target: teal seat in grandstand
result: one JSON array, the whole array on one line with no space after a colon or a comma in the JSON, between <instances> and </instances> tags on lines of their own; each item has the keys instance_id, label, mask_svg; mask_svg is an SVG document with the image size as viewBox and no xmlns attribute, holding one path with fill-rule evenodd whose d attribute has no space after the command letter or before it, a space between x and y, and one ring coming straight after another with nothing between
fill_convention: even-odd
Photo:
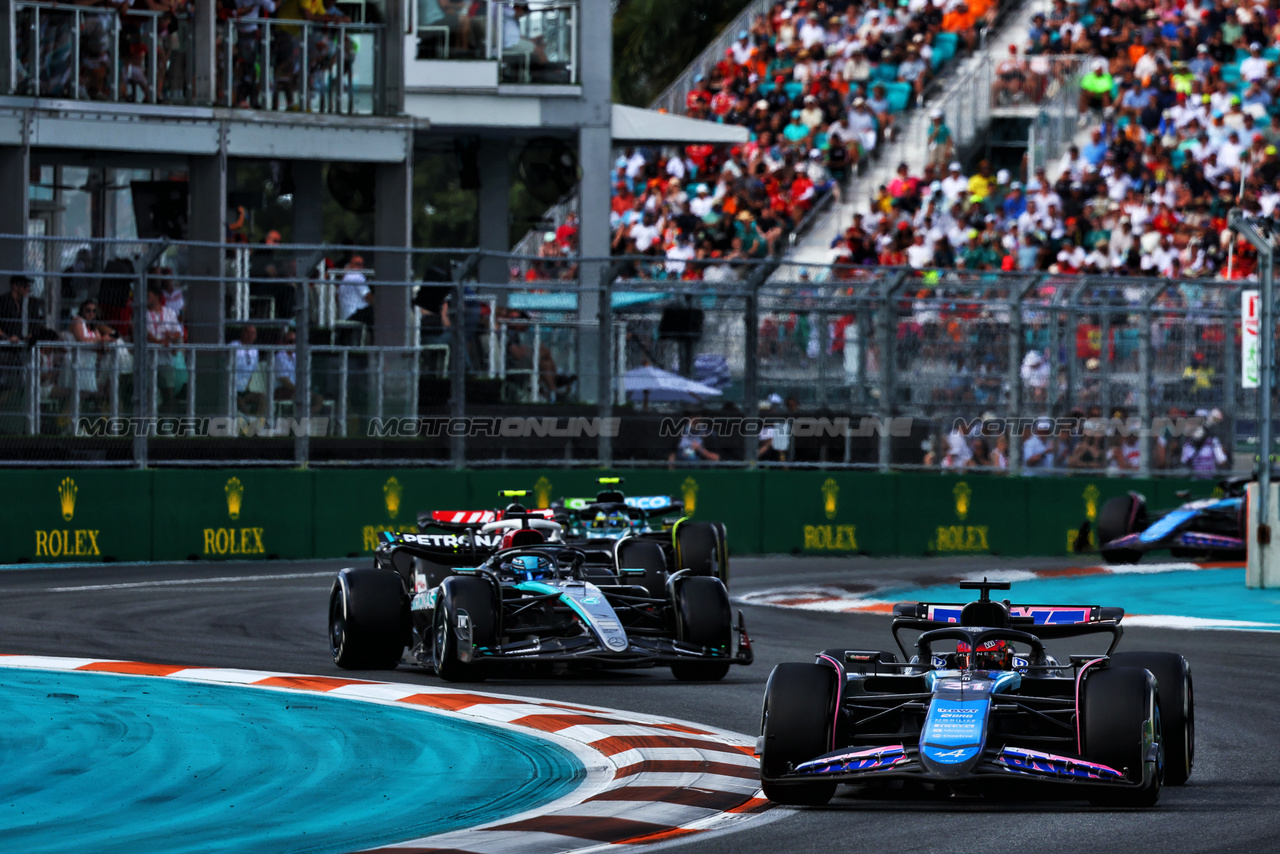
<instances>
[{"instance_id":1,"label":"teal seat in grandstand","mask_svg":"<svg viewBox=\"0 0 1280 854\"><path fill-rule=\"evenodd\" d=\"M909 104L913 90L911 84L904 82L883 83L886 93L886 98L889 104L889 113L900 113L906 110Z\"/></svg>"},{"instance_id":2,"label":"teal seat in grandstand","mask_svg":"<svg viewBox=\"0 0 1280 854\"><path fill-rule=\"evenodd\" d=\"M1269 61L1275 62L1280 61L1280 47L1270 47L1263 51L1263 57Z\"/></svg>"},{"instance_id":3,"label":"teal seat in grandstand","mask_svg":"<svg viewBox=\"0 0 1280 854\"><path fill-rule=\"evenodd\" d=\"M1239 63L1225 64L1221 68L1221 79L1225 81L1229 87L1235 87L1239 84L1241 80Z\"/></svg>"},{"instance_id":4,"label":"teal seat in grandstand","mask_svg":"<svg viewBox=\"0 0 1280 854\"><path fill-rule=\"evenodd\" d=\"M793 81L785 82L784 87L787 97L792 100L798 98L803 91L805 84L801 81Z\"/></svg>"},{"instance_id":5,"label":"teal seat in grandstand","mask_svg":"<svg viewBox=\"0 0 1280 854\"><path fill-rule=\"evenodd\" d=\"M931 63L935 69L944 64L954 57L958 48L958 35L950 32L939 32L934 36L933 45L933 53Z\"/></svg>"},{"instance_id":6,"label":"teal seat in grandstand","mask_svg":"<svg viewBox=\"0 0 1280 854\"><path fill-rule=\"evenodd\" d=\"M890 63L879 63L873 70L872 78L876 81L887 83L896 81L898 75L899 65Z\"/></svg>"},{"instance_id":7,"label":"teal seat in grandstand","mask_svg":"<svg viewBox=\"0 0 1280 854\"><path fill-rule=\"evenodd\" d=\"M759 93L763 96L768 96L775 90L776 84L771 80L767 81L763 81L759 83L758 88Z\"/></svg>"}]
</instances>

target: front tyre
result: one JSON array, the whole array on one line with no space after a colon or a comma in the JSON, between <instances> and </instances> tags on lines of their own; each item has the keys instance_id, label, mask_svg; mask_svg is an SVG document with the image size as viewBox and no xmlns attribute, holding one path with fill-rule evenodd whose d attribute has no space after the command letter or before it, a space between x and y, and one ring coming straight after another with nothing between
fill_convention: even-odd
<instances>
[{"instance_id":1,"label":"front tyre","mask_svg":"<svg viewBox=\"0 0 1280 854\"><path fill-rule=\"evenodd\" d=\"M1165 785L1180 786L1186 783L1192 771L1195 747L1194 702L1192 679L1189 664L1183 656L1175 653L1151 651L1114 653L1110 658L1111 665L1144 668L1155 677L1159 694L1162 729L1165 737Z\"/></svg>"},{"instance_id":2,"label":"front tyre","mask_svg":"<svg viewBox=\"0 0 1280 854\"><path fill-rule=\"evenodd\" d=\"M694 575L716 577L727 584L727 566L724 559L726 549L722 548L720 532L716 525L708 522L682 521L677 527L675 533L675 571L690 569Z\"/></svg>"},{"instance_id":3,"label":"front tyre","mask_svg":"<svg viewBox=\"0 0 1280 854\"><path fill-rule=\"evenodd\" d=\"M443 680L453 682L483 682L486 674L473 662L463 662L460 657L459 632L464 629L470 633L472 647L489 646L496 640L497 608L490 585L483 578L456 576L447 579L441 586L438 604L433 615L432 663L437 674Z\"/></svg>"},{"instance_id":4,"label":"front tyre","mask_svg":"<svg viewBox=\"0 0 1280 854\"><path fill-rule=\"evenodd\" d=\"M342 569L331 591L329 607L329 631L330 651L336 665L344 669L370 670L394 669L400 661L405 647L408 622L408 598L400 575L396 571L367 567Z\"/></svg>"},{"instance_id":5,"label":"front tyre","mask_svg":"<svg viewBox=\"0 0 1280 854\"><path fill-rule=\"evenodd\" d=\"M722 582L716 578L696 576L686 578L675 586L673 601L676 624L676 638L681 642L703 648L704 654L722 657L723 661L700 659L675 662L671 667L674 678L684 681L718 681L728 674L733 649L732 638L732 617L728 594Z\"/></svg>"},{"instance_id":6,"label":"front tyre","mask_svg":"<svg viewBox=\"0 0 1280 854\"><path fill-rule=\"evenodd\" d=\"M1145 529L1147 525L1147 520L1145 504L1135 495L1131 493L1113 498L1105 502L1099 512L1097 525L1098 543L1104 562L1115 564L1132 564L1139 562L1142 552L1131 549L1106 549L1106 543Z\"/></svg>"},{"instance_id":7,"label":"front tyre","mask_svg":"<svg viewBox=\"0 0 1280 854\"><path fill-rule=\"evenodd\" d=\"M783 663L775 667L768 680L762 713L762 745L760 763L763 792L769 800L783 805L824 806L836 792L835 782L787 783L769 781L792 771L800 764L832 750L831 737L835 708L837 674L832 668L813 663Z\"/></svg>"},{"instance_id":8,"label":"front tyre","mask_svg":"<svg viewBox=\"0 0 1280 854\"><path fill-rule=\"evenodd\" d=\"M1164 765L1159 698L1156 679L1149 671L1135 667L1116 667L1108 666L1088 675L1083 685L1080 714L1084 757L1127 774L1129 780L1142 779L1142 786L1100 789L1090 796L1091 803L1098 806L1121 807L1151 807L1158 801L1163 783ZM1154 744L1158 748L1154 768L1147 767L1149 752Z\"/></svg>"}]
</instances>

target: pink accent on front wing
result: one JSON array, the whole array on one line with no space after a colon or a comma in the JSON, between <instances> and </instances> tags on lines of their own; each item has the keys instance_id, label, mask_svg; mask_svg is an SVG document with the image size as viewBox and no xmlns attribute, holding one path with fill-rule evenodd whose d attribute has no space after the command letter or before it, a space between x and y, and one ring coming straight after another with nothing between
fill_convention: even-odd
<instances>
[{"instance_id":1,"label":"pink accent on front wing","mask_svg":"<svg viewBox=\"0 0 1280 854\"><path fill-rule=\"evenodd\" d=\"M1076 711L1077 747L1077 752L1083 754L1082 739L1082 735L1080 723L1081 718L1080 695L1080 691L1084 675L1087 669L1091 666L1105 660L1102 658L1097 658L1085 663L1079 670L1077 674L1075 691Z\"/></svg>"},{"instance_id":2,"label":"pink accent on front wing","mask_svg":"<svg viewBox=\"0 0 1280 854\"><path fill-rule=\"evenodd\" d=\"M837 676L837 694L832 724L831 733L830 749L835 750L836 731L841 707L842 699L843 681L841 677L842 669L838 663L830 657L824 654L819 654L818 658L830 661Z\"/></svg>"}]
</instances>

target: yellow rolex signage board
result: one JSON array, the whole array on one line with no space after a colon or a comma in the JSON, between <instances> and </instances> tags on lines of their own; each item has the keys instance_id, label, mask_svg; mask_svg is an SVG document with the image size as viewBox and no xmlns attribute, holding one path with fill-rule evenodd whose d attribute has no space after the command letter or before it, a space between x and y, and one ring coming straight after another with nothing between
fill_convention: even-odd
<instances>
[{"instance_id":1,"label":"yellow rolex signage board","mask_svg":"<svg viewBox=\"0 0 1280 854\"><path fill-rule=\"evenodd\" d=\"M6 471L4 479L9 498L0 519L0 563L95 562L118 560L148 560L151 556L150 528L151 484L148 474L130 471L86 470Z\"/></svg>"},{"instance_id":2,"label":"yellow rolex signage board","mask_svg":"<svg viewBox=\"0 0 1280 854\"><path fill-rule=\"evenodd\" d=\"M155 503L153 537L155 553L164 559L247 560L274 558L308 558L313 556L313 477L309 472L242 469L214 470L161 470L152 473Z\"/></svg>"},{"instance_id":3,"label":"yellow rolex signage board","mask_svg":"<svg viewBox=\"0 0 1280 854\"><path fill-rule=\"evenodd\" d=\"M980 554L1027 554L1030 546L1027 527L1029 518L1027 478L994 477L979 474L968 476L921 474L900 474L898 483L896 524L899 530L897 553L949 555ZM1053 546L1057 546L1062 537L1056 537Z\"/></svg>"},{"instance_id":4,"label":"yellow rolex signage board","mask_svg":"<svg viewBox=\"0 0 1280 854\"><path fill-rule=\"evenodd\" d=\"M417 514L424 511L476 509L487 505L480 504L473 508L468 499L466 472L390 468L353 471L313 470L315 517L314 541L315 554L330 557L370 555L376 546L379 534L384 531L412 533L417 531ZM489 500L490 507L499 503L496 493Z\"/></svg>"},{"instance_id":5,"label":"yellow rolex signage board","mask_svg":"<svg viewBox=\"0 0 1280 854\"><path fill-rule=\"evenodd\" d=\"M850 472L778 471L764 471L763 526L763 552L770 553L812 554L866 553L879 554L892 552L896 544L896 531L893 524L896 480L865 473Z\"/></svg>"}]
</instances>

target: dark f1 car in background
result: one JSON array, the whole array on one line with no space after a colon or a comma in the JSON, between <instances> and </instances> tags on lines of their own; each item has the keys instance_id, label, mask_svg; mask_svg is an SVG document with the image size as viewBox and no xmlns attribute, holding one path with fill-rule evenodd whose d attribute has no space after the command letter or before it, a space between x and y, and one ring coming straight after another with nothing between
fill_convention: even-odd
<instances>
[{"instance_id":1,"label":"dark f1 car in background","mask_svg":"<svg viewBox=\"0 0 1280 854\"><path fill-rule=\"evenodd\" d=\"M616 668L667 665L679 680L719 680L733 664L750 664L754 658L741 611L735 625L726 588L720 579L686 570L670 573L656 565L618 568L558 539L558 523L508 509L503 519L482 523L435 523L453 534L383 534L371 567L342 569L331 591L329 618L331 654L339 667L359 669L395 668L407 647L413 660L449 681L478 681L500 667L551 664ZM465 569L447 566L466 562Z\"/></svg>"},{"instance_id":2,"label":"dark f1 car in background","mask_svg":"<svg viewBox=\"0 0 1280 854\"><path fill-rule=\"evenodd\" d=\"M1165 652L1116 653L1124 610L1094 606L1015 606L988 598L990 589L1009 589L1009 583L961 582L961 588L981 590L980 600L964 604L898 603L892 631L905 660L883 651L831 649L817 654L815 663L780 663L768 678L758 750L764 795L777 803L821 806L833 796L838 785L909 781L943 791L1022 794L1039 789L1048 796L1086 798L1097 805L1150 806L1157 801L1163 785L1181 785L1190 776L1194 755L1194 710L1190 667L1182 656ZM1065 664L1048 655L1043 641L1106 632L1112 636L1106 655L1072 655ZM922 630L909 657L899 634L902 630Z\"/></svg>"},{"instance_id":3,"label":"dark f1 car in background","mask_svg":"<svg viewBox=\"0 0 1280 854\"><path fill-rule=\"evenodd\" d=\"M1144 552L1168 548L1174 557L1208 557L1226 560L1243 560L1245 556L1245 487L1252 477L1229 478L1219 483L1224 497L1190 501L1174 509L1150 514L1144 496L1134 491L1108 500L1099 511L1097 526L1098 542L1103 559L1109 563L1137 563ZM1186 498L1188 493L1180 492L1179 497Z\"/></svg>"},{"instance_id":4,"label":"dark f1 car in background","mask_svg":"<svg viewBox=\"0 0 1280 854\"><path fill-rule=\"evenodd\" d=\"M498 522L511 513L532 515L554 520L561 525L560 541L580 547L589 553L593 563L610 562L616 571L622 568L646 567L671 573L687 569L698 575L719 577L727 586L729 579L729 556L726 527L721 523L691 520L683 516L683 503L668 495L626 496L617 488L624 482L621 477L602 477L597 481L605 488L593 498L568 498L557 501L548 509L528 509L519 502L494 510L440 510L418 513L418 526L421 533L430 533L442 526ZM501 498L518 502L533 493L529 490L510 489L499 492Z\"/></svg>"}]
</instances>

